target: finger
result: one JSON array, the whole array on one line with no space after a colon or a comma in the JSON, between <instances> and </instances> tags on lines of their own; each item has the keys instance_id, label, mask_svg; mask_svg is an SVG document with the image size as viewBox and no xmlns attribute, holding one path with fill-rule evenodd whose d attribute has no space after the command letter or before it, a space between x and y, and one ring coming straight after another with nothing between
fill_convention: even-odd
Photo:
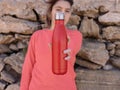
<instances>
[{"instance_id":1,"label":"finger","mask_svg":"<svg viewBox=\"0 0 120 90\"><path fill-rule=\"evenodd\" d=\"M70 60L70 56L68 56L64 58L66 59L64 60Z\"/></svg>"},{"instance_id":2,"label":"finger","mask_svg":"<svg viewBox=\"0 0 120 90\"><path fill-rule=\"evenodd\" d=\"M70 36L67 36L68 41L68 45L70 42Z\"/></svg>"},{"instance_id":3,"label":"finger","mask_svg":"<svg viewBox=\"0 0 120 90\"><path fill-rule=\"evenodd\" d=\"M64 54L70 53L71 51L71 49L66 49L65 51L64 49Z\"/></svg>"}]
</instances>

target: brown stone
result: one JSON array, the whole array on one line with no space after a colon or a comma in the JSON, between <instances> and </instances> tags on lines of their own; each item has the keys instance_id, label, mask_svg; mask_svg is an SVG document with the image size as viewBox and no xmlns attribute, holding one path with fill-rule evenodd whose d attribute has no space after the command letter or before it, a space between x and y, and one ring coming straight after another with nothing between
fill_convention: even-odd
<instances>
[{"instance_id":1,"label":"brown stone","mask_svg":"<svg viewBox=\"0 0 120 90\"><path fill-rule=\"evenodd\" d=\"M6 85L5 83L0 82L0 90L4 90L4 89Z\"/></svg>"},{"instance_id":2,"label":"brown stone","mask_svg":"<svg viewBox=\"0 0 120 90\"><path fill-rule=\"evenodd\" d=\"M98 70L86 70L88 69L84 70L79 69L75 72L77 73L76 81L77 87L78 89L76 90L119 90L120 88L120 71L115 70L117 71L110 70L112 71Z\"/></svg>"},{"instance_id":3,"label":"brown stone","mask_svg":"<svg viewBox=\"0 0 120 90\"><path fill-rule=\"evenodd\" d=\"M111 43L107 43L107 50L111 50L115 48L117 46L115 44Z\"/></svg>"},{"instance_id":4,"label":"brown stone","mask_svg":"<svg viewBox=\"0 0 120 90\"><path fill-rule=\"evenodd\" d=\"M15 81L15 80L14 76L10 75L7 71L2 71L1 74L1 79L6 81L10 83L14 83Z\"/></svg>"},{"instance_id":5,"label":"brown stone","mask_svg":"<svg viewBox=\"0 0 120 90\"><path fill-rule=\"evenodd\" d=\"M15 34L15 39L22 41L20 40L30 39L30 35L27 35Z\"/></svg>"},{"instance_id":6,"label":"brown stone","mask_svg":"<svg viewBox=\"0 0 120 90\"><path fill-rule=\"evenodd\" d=\"M24 43L19 41L17 44L18 49L22 49L27 47L28 46Z\"/></svg>"},{"instance_id":7,"label":"brown stone","mask_svg":"<svg viewBox=\"0 0 120 90\"><path fill-rule=\"evenodd\" d=\"M98 10L93 7L92 8L92 4L90 9L89 7L91 2L90 0L87 0L87 2L82 0L76 0L74 3L73 8L73 12L76 14L84 16L93 17L94 18L98 16Z\"/></svg>"},{"instance_id":8,"label":"brown stone","mask_svg":"<svg viewBox=\"0 0 120 90\"><path fill-rule=\"evenodd\" d=\"M117 46L114 48L119 49L120 49L120 41L116 41L113 43Z\"/></svg>"},{"instance_id":9,"label":"brown stone","mask_svg":"<svg viewBox=\"0 0 120 90\"><path fill-rule=\"evenodd\" d=\"M115 53L115 49L111 49L113 50L109 50L110 57L111 55L112 57Z\"/></svg>"},{"instance_id":10,"label":"brown stone","mask_svg":"<svg viewBox=\"0 0 120 90\"><path fill-rule=\"evenodd\" d=\"M104 65L102 69L105 70L115 70L115 68L112 64L108 63L110 64L106 64L105 67Z\"/></svg>"},{"instance_id":11,"label":"brown stone","mask_svg":"<svg viewBox=\"0 0 120 90\"><path fill-rule=\"evenodd\" d=\"M99 12L103 14L103 13L107 13L109 10L105 8L107 7L103 6L100 6L99 8Z\"/></svg>"},{"instance_id":12,"label":"brown stone","mask_svg":"<svg viewBox=\"0 0 120 90\"><path fill-rule=\"evenodd\" d=\"M77 26L75 25L67 25L67 28L71 30L77 30Z\"/></svg>"},{"instance_id":13,"label":"brown stone","mask_svg":"<svg viewBox=\"0 0 120 90\"><path fill-rule=\"evenodd\" d=\"M22 69L23 60L22 60L17 56L14 54L13 54L10 56L5 58L4 61L5 63L11 65L11 66L17 73L21 73Z\"/></svg>"},{"instance_id":14,"label":"brown stone","mask_svg":"<svg viewBox=\"0 0 120 90\"><path fill-rule=\"evenodd\" d=\"M120 69L120 57L114 57L110 58L111 63L116 67Z\"/></svg>"},{"instance_id":15,"label":"brown stone","mask_svg":"<svg viewBox=\"0 0 120 90\"><path fill-rule=\"evenodd\" d=\"M90 61L83 60L85 59L78 58L76 61L76 64L81 65L79 66L85 67L89 69L93 69L94 70L99 69L103 66L90 62Z\"/></svg>"},{"instance_id":16,"label":"brown stone","mask_svg":"<svg viewBox=\"0 0 120 90\"><path fill-rule=\"evenodd\" d=\"M80 30L84 37L89 37L100 38L100 36L99 31L100 33L99 27L93 19L89 19L86 17L85 16L82 22L81 21L81 26L79 30Z\"/></svg>"},{"instance_id":17,"label":"brown stone","mask_svg":"<svg viewBox=\"0 0 120 90\"><path fill-rule=\"evenodd\" d=\"M2 71L5 65L5 62L4 64L3 59L4 58L0 57L0 73Z\"/></svg>"},{"instance_id":18,"label":"brown stone","mask_svg":"<svg viewBox=\"0 0 120 90\"><path fill-rule=\"evenodd\" d=\"M115 2L116 4L115 0L96 0L98 1L94 0L75 0L75 4L73 6L73 12L76 14L80 15L94 18L98 17L98 15L100 11L100 9L99 9L101 6L105 8L104 12L105 11L116 11L116 7L115 4L116 6ZM117 6L117 12L119 12L120 11L119 7L120 8L119 6ZM119 5L120 2L118 2L117 5Z\"/></svg>"},{"instance_id":19,"label":"brown stone","mask_svg":"<svg viewBox=\"0 0 120 90\"><path fill-rule=\"evenodd\" d=\"M21 87L17 84L13 84L9 85L6 89L7 90L19 90L20 88Z\"/></svg>"},{"instance_id":20,"label":"brown stone","mask_svg":"<svg viewBox=\"0 0 120 90\"><path fill-rule=\"evenodd\" d=\"M16 54L17 58L18 56L21 61L23 64L25 56L23 52L19 52Z\"/></svg>"},{"instance_id":21,"label":"brown stone","mask_svg":"<svg viewBox=\"0 0 120 90\"><path fill-rule=\"evenodd\" d=\"M8 45L4 45L0 44L0 54L5 53L10 53L12 51L6 46Z\"/></svg>"},{"instance_id":22,"label":"brown stone","mask_svg":"<svg viewBox=\"0 0 120 90\"><path fill-rule=\"evenodd\" d=\"M13 36L14 35L4 35L0 34L0 44L8 44L16 40L15 39Z\"/></svg>"},{"instance_id":23,"label":"brown stone","mask_svg":"<svg viewBox=\"0 0 120 90\"><path fill-rule=\"evenodd\" d=\"M120 49L116 49L115 51L115 55L118 56L120 56Z\"/></svg>"},{"instance_id":24,"label":"brown stone","mask_svg":"<svg viewBox=\"0 0 120 90\"><path fill-rule=\"evenodd\" d=\"M0 56L1 60L5 58L6 56L7 58L7 54L0 54Z\"/></svg>"},{"instance_id":25,"label":"brown stone","mask_svg":"<svg viewBox=\"0 0 120 90\"><path fill-rule=\"evenodd\" d=\"M110 25L120 25L120 13L112 12L110 12L106 14L99 17L99 22L103 23L101 24Z\"/></svg>"},{"instance_id":26,"label":"brown stone","mask_svg":"<svg viewBox=\"0 0 120 90\"><path fill-rule=\"evenodd\" d=\"M15 33L28 34L32 34L37 28L37 23L35 22L33 22L25 20L18 19L8 16L3 16L5 17L1 17L0 20L0 33L8 33L12 32Z\"/></svg>"},{"instance_id":27,"label":"brown stone","mask_svg":"<svg viewBox=\"0 0 120 90\"><path fill-rule=\"evenodd\" d=\"M46 28L48 28L47 23L39 25L39 27Z\"/></svg>"},{"instance_id":28,"label":"brown stone","mask_svg":"<svg viewBox=\"0 0 120 90\"><path fill-rule=\"evenodd\" d=\"M105 47L105 44L94 40L87 39L83 40L83 42L82 47L79 53L78 52L78 56L80 56L82 58L90 61L103 66L105 65L109 58L108 52Z\"/></svg>"},{"instance_id":29,"label":"brown stone","mask_svg":"<svg viewBox=\"0 0 120 90\"><path fill-rule=\"evenodd\" d=\"M0 16L7 15L13 15L17 17L30 20L34 20L35 21L36 20L36 16L32 9L34 8L30 8L30 6L26 3L28 2L22 2L25 0L18 0L20 1L16 0L1 0L0 5ZM27 0L29 1L31 0Z\"/></svg>"},{"instance_id":30,"label":"brown stone","mask_svg":"<svg viewBox=\"0 0 120 90\"><path fill-rule=\"evenodd\" d=\"M31 0L32 1L32 3L28 3L29 6L32 8L34 8L34 10L37 12L38 15L40 20L41 20L42 22L46 22L46 13L47 13L47 10L49 6L49 4L46 3L45 2L44 0L34 0L35 1ZM36 2L38 2L36 3ZM24 1L24 0L23 0ZM32 4L32 5L31 5ZM31 6L32 6L32 7Z\"/></svg>"},{"instance_id":31,"label":"brown stone","mask_svg":"<svg viewBox=\"0 0 120 90\"><path fill-rule=\"evenodd\" d=\"M68 23L68 24L73 25L78 25L80 21L81 20L79 16L75 15L72 15L70 18L70 19Z\"/></svg>"},{"instance_id":32,"label":"brown stone","mask_svg":"<svg viewBox=\"0 0 120 90\"><path fill-rule=\"evenodd\" d=\"M113 43L107 43L107 46L106 47L109 52L109 55L112 56L115 54L115 49L116 45Z\"/></svg>"},{"instance_id":33,"label":"brown stone","mask_svg":"<svg viewBox=\"0 0 120 90\"><path fill-rule=\"evenodd\" d=\"M118 40L120 40L120 27L112 26L108 26L110 27L104 28L103 28L102 32L103 30L103 36L102 34L103 38L104 38L111 41Z\"/></svg>"},{"instance_id":34,"label":"brown stone","mask_svg":"<svg viewBox=\"0 0 120 90\"><path fill-rule=\"evenodd\" d=\"M16 44L10 44L9 49L13 50L14 51L18 51L18 46L17 48Z\"/></svg>"}]
</instances>

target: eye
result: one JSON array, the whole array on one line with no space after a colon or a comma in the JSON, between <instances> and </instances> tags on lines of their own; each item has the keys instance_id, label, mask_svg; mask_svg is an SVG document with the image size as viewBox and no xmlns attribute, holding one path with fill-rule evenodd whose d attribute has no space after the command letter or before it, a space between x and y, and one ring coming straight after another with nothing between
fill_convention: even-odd
<instances>
[{"instance_id":1,"label":"eye","mask_svg":"<svg viewBox=\"0 0 120 90\"><path fill-rule=\"evenodd\" d=\"M71 11L70 10L66 10L65 12L70 13Z\"/></svg>"},{"instance_id":2,"label":"eye","mask_svg":"<svg viewBox=\"0 0 120 90\"><path fill-rule=\"evenodd\" d=\"M56 11L61 11L61 9L59 8L57 8Z\"/></svg>"}]
</instances>

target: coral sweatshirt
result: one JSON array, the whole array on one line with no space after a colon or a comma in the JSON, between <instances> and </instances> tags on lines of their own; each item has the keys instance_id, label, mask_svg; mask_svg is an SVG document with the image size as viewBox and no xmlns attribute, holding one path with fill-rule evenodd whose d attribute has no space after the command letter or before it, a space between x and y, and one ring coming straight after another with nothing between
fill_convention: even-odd
<instances>
[{"instance_id":1,"label":"coral sweatshirt","mask_svg":"<svg viewBox=\"0 0 120 90\"><path fill-rule=\"evenodd\" d=\"M76 55L80 49L81 47L82 40L82 36L80 32L77 30L68 30L67 28L67 34L69 37L70 38L68 44L68 48L72 49L71 50L71 55L70 53L71 58L68 62L68 70L66 74L62 75L56 75L52 73L52 50L51 46L53 30L45 29L43 30L39 30L33 33L33 35L31 36L27 52L25 58L25 59L22 70L22 75L20 85L20 90L77 90L75 80L76 75L74 71L74 64L76 59Z\"/></svg>"}]
</instances>

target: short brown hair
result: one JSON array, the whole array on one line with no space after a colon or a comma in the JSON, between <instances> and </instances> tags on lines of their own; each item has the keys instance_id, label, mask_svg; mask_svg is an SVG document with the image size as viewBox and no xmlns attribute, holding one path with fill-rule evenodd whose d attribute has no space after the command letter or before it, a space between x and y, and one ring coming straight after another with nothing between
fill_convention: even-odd
<instances>
[{"instance_id":1,"label":"short brown hair","mask_svg":"<svg viewBox=\"0 0 120 90\"><path fill-rule=\"evenodd\" d=\"M46 21L49 28L51 24L51 19L50 14L54 5L60 0L52 0L48 2L50 5L47 11L46 17ZM72 7L73 4L73 0L63 0L69 2Z\"/></svg>"}]
</instances>

